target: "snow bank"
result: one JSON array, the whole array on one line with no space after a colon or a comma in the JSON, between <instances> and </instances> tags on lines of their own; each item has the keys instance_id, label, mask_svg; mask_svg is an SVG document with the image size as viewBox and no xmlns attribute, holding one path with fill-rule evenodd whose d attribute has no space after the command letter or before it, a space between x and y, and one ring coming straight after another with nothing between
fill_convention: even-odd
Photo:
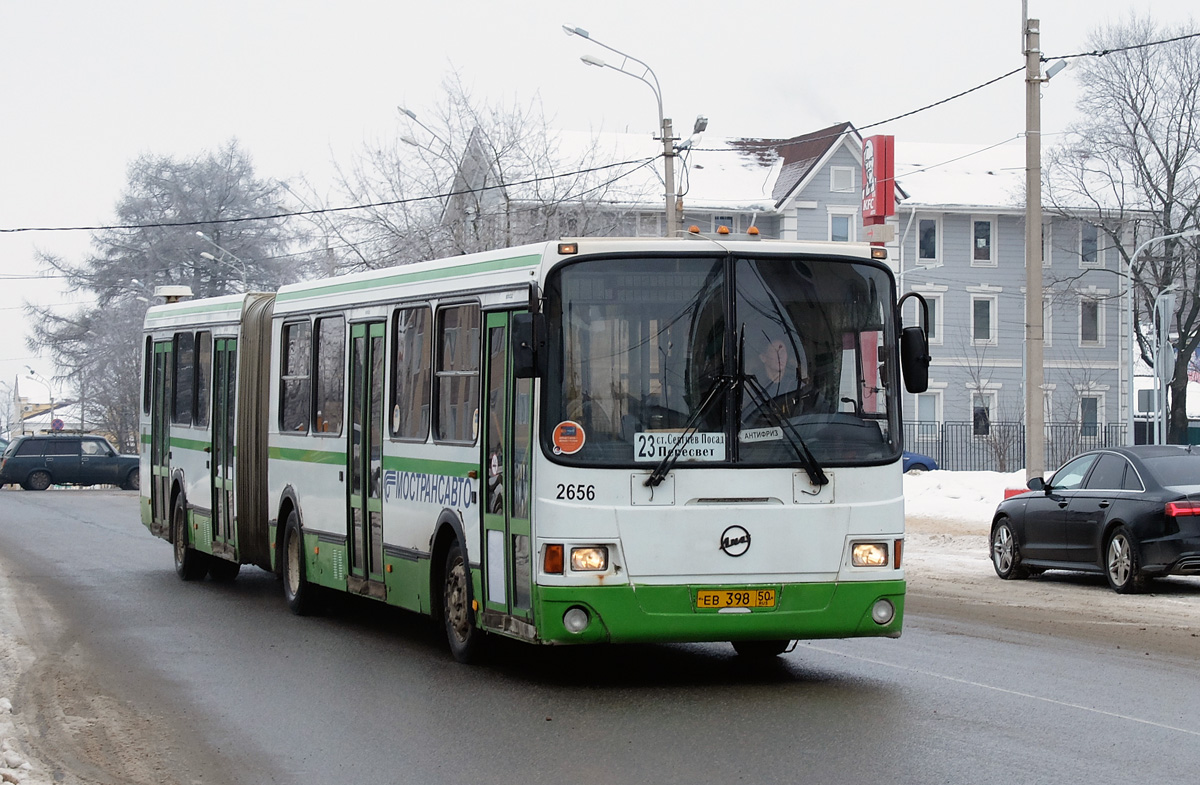
<instances>
[{"instance_id":1,"label":"snow bank","mask_svg":"<svg viewBox=\"0 0 1200 785\"><path fill-rule=\"evenodd\" d=\"M1005 488L1025 488L1025 470L1008 473L981 471L975 472L951 471L910 472L904 476L905 517L933 520L952 521L986 532L998 503L1003 500Z\"/></svg>"}]
</instances>

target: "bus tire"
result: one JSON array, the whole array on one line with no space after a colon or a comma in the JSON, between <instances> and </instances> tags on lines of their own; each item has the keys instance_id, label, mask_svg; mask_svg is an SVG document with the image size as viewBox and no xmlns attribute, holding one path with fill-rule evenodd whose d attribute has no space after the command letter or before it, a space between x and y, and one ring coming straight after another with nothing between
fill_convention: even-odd
<instances>
[{"instance_id":1,"label":"bus tire","mask_svg":"<svg viewBox=\"0 0 1200 785\"><path fill-rule=\"evenodd\" d=\"M457 662L468 663L474 660L479 650L482 634L475 624L472 604L473 596L470 572L461 546L456 540L446 553L442 598L442 619L451 654Z\"/></svg>"},{"instance_id":2,"label":"bus tire","mask_svg":"<svg viewBox=\"0 0 1200 785\"><path fill-rule=\"evenodd\" d=\"M190 546L184 495L180 494L176 498L172 513L172 531L174 564L177 575L184 581L192 581L202 579L208 571L205 555Z\"/></svg>"},{"instance_id":3,"label":"bus tire","mask_svg":"<svg viewBox=\"0 0 1200 785\"><path fill-rule=\"evenodd\" d=\"M211 579L216 582L227 583L231 582L236 579L240 571L240 564L214 556L209 559L208 572Z\"/></svg>"},{"instance_id":4,"label":"bus tire","mask_svg":"<svg viewBox=\"0 0 1200 785\"><path fill-rule=\"evenodd\" d=\"M764 659L777 656L785 652L791 644L791 640L744 640L731 642L734 649L738 656L749 659Z\"/></svg>"},{"instance_id":5,"label":"bus tire","mask_svg":"<svg viewBox=\"0 0 1200 785\"><path fill-rule=\"evenodd\" d=\"M297 512L292 509L286 519L283 544L282 574L285 599L289 608L295 615L302 616L311 614L315 607L315 588L307 582L306 571L305 546Z\"/></svg>"}]
</instances>

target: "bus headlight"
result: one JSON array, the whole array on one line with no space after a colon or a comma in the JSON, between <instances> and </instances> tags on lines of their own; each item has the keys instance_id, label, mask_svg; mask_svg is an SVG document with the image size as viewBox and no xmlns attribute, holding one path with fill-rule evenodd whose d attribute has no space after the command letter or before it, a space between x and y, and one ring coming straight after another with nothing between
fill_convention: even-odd
<instances>
[{"instance_id":1,"label":"bus headlight","mask_svg":"<svg viewBox=\"0 0 1200 785\"><path fill-rule=\"evenodd\" d=\"M572 571L603 571L607 569L608 554L606 547L600 546L571 548L570 561Z\"/></svg>"},{"instance_id":2,"label":"bus headlight","mask_svg":"<svg viewBox=\"0 0 1200 785\"><path fill-rule=\"evenodd\" d=\"M852 547L852 565L858 567L881 567L888 565L888 547L886 543L855 543Z\"/></svg>"}]
</instances>

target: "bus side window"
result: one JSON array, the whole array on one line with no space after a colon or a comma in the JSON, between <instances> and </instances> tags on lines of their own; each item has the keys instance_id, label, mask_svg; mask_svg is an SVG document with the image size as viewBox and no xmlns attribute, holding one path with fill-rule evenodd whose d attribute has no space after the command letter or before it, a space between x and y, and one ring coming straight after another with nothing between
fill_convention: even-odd
<instances>
[{"instance_id":1,"label":"bus side window","mask_svg":"<svg viewBox=\"0 0 1200 785\"><path fill-rule=\"evenodd\" d=\"M310 390L311 328L308 321L284 324L281 338L282 344L281 349L280 424L281 432L306 433L308 429Z\"/></svg>"},{"instance_id":2,"label":"bus side window","mask_svg":"<svg viewBox=\"0 0 1200 785\"><path fill-rule=\"evenodd\" d=\"M400 309L396 311L393 324L392 403L391 435L396 438L424 441L428 435L430 400L430 366L429 309L425 307Z\"/></svg>"},{"instance_id":3,"label":"bus side window","mask_svg":"<svg viewBox=\"0 0 1200 785\"><path fill-rule=\"evenodd\" d=\"M313 414L314 432L338 436L341 432L343 415L345 362L345 323L341 316L317 319L316 324L316 372L314 381L315 395L315 408Z\"/></svg>"},{"instance_id":4,"label":"bus side window","mask_svg":"<svg viewBox=\"0 0 1200 785\"><path fill-rule=\"evenodd\" d=\"M443 441L474 443L479 426L480 308L476 303L445 308L438 312L438 362L435 380L437 409L434 426L436 439Z\"/></svg>"}]
</instances>

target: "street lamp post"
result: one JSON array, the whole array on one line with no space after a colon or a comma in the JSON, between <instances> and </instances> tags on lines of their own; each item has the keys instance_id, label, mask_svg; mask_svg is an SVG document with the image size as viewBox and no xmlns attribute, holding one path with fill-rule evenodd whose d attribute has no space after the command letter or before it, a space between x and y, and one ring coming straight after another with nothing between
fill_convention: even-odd
<instances>
[{"instance_id":1,"label":"street lamp post","mask_svg":"<svg viewBox=\"0 0 1200 785\"><path fill-rule=\"evenodd\" d=\"M232 267L224 258L226 255L238 263L234 269L240 272L242 281L242 286L244 290L249 288L248 274L248 269L244 261L235 254L217 243L205 233L197 230L194 234L221 252L222 256L218 257L208 252L201 252L200 257L216 263Z\"/></svg>"},{"instance_id":2,"label":"street lamp post","mask_svg":"<svg viewBox=\"0 0 1200 785\"><path fill-rule=\"evenodd\" d=\"M581 28L567 25L561 27L567 35L577 35L622 57L624 61L618 66L610 64L599 58L587 54L580 59L586 64L602 68L607 67L643 82L650 87L656 98L660 133L663 146L665 183L666 236L675 237L678 231L678 217L676 203L674 161L676 154L671 118L664 118L661 89L656 75L646 63L619 50L591 37L589 33ZM641 74L635 70L625 70L631 62L642 68Z\"/></svg>"},{"instance_id":3,"label":"street lamp post","mask_svg":"<svg viewBox=\"0 0 1200 785\"><path fill-rule=\"evenodd\" d=\"M1175 233L1152 237L1142 242L1128 258L1126 312L1126 320L1128 325L1127 348L1127 437L1129 446L1135 444L1134 429L1134 417L1136 392L1134 383L1135 353L1136 348L1134 318L1134 264L1141 253L1154 243L1171 239L1200 235L1200 228L1194 228Z\"/></svg>"},{"instance_id":4,"label":"street lamp post","mask_svg":"<svg viewBox=\"0 0 1200 785\"><path fill-rule=\"evenodd\" d=\"M28 378L39 383L46 387L49 398L49 413L51 430L53 430L53 422L55 406L52 387L50 383L38 374L32 367L27 365L27 370L30 372ZM22 434L25 430L25 419L22 420Z\"/></svg>"}]
</instances>

